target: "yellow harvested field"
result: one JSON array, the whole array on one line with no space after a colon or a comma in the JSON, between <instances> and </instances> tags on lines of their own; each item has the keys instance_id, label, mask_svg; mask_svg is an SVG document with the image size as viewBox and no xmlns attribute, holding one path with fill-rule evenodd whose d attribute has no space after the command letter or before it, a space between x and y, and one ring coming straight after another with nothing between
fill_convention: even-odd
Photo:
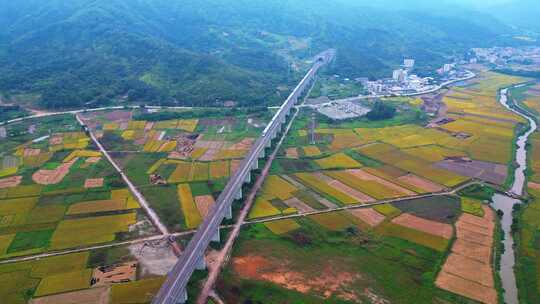
<instances>
[{"instance_id":1,"label":"yellow harvested field","mask_svg":"<svg viewBox=\"0 0 540 304\"><path fill-rule=\"evenodd\" d=\"M67 212L68 215L84 214L89 213L95 213L102 212L126 210L126 200L101 200L99 201L94 201L82 202L74 204L70 206Z\"/></svg>"},{"instance_id":2,"label":"yellow harvested field","mask_svg":"<svg viewBox=\"0 0 540 304\"><path fill-rule=\"evenodd\" d=\"M125 130L127 131L123 131L121 135L122 138L127 141L129 140L133 140L135 133L135 131L131 130Z\"/></svg>"},{"instance_id":3,"label":"yellow harvested field","mask_svg":"<svg viewBox=\"0 0 540 304\"><path fill-rule=\"evenodd\" d=\"M211 162L209 166L210 174L210 179L214 180L224 178L229 176L229 161L214 161L216 162Z\"/></svg>"},{"instance_id":4,"label":"yellow harvested field","mask_svg":"<svg viewBox=\"0 0 540 304\"><path fill-rule=\"evenodd\" d=\"M256 197L256 199L253 207L250 211L248 217L249 219L253 219L269 217L279 215L281 215L281 211L275 207L269 202L269 198L263 195Z\"/></svg>"},{"instance_id":5,"label":"yellow harvested field","mask_svg":"<svg viewBox=\"0 0 540 304\"><path fill-rule=\"evenodd\" d=\"M190 186L186 184L182 184L178 186L178 195L180 202L181 207L185 220L186 227L190 229L198 227L201 222L203 221L193 197Z\"/></svg>"},{"instance_id":6,"label":"yellow harvested field","mask_svg":"<svg viewBox=\"0 0 540 304\"><path fill-rule=\"evenodd\" d=\"M168 182L171 183L185 182L190 180L192 164L188 162L177 162L177 165L175 169L168 179Z\"/></svg>"},{"instance_id":7,"label":"yellow harvested field","mask_svg":"<svg viewBox=\"0 0 540 304\"><path fill-rule=\"evenodd\" d=\"M303 154L307 157L312 157L321 155L321 153L320 149L316 146L304 146L306 147L302 147Z\"/></svg>"},{"instance_id":8,"label":"yellow harvested field","mask_svg":"<svg viewBox=\"0 0 540 304\"><path fill-rule=\"evenodd\" d=\"M178 122L176 128L189 132L194 132L197 127L199 121L197 120L199 119L185 119L181 120L178 120Z\"/></svg>"},{"instance_id":9,"label":"yellow harvested field","mask_svg":"<svg viewBox=\"0 0 540 304\"><path fill-rule=\"evenodd\" d=\"M59 223L51 239L50 244L50 249L62 249L94 244L110 242L114 240L116 232L128 232L129 226L136 223L136 213L132 212L125 214L86 218L65 220Z\"/></svg>"},{"instance_id":10,"label":"yellow harvested field","mask_svg":"<svg viewBox=\"0 0 540 304\"><path fill-rule=\"evenodd\" d=\"M132 282L113 284L111 288L111 299L109 304L128 304L149 303L152 299L154 295L158 292L166 277L156 277L136 281Z\"/></svg>"},{"instance_id":11,"label":"yellow harvested field","mask_svg":"<svg viewBox=\"0 0 540 304\"><path fill-rule=\"evenodd\" d=\"M450 241L442 237L431 234L426 233L421 231L409 228L389 222L384 222L386 223L381 224L375 228L376 232L383 235L387 236L400 238L441 252L444 252L447 248Z\"/></svg>"},{"instance_id":12,"label":"yellow harvested field","mask_svg":"<svg viewBox=\"0 0 540 304\"><path fill-rule=\"evenodd\" d=\"M221 149L216 155L214 159L235 159L244 158L245 156L248 152L248 150L237 150L225 149Z\"/></svg>"},{"instance_id":13,"label":"yellow harvested field","mask_svg":"<svg viewBox=\"0 0 540 304\"><path fill-rule=\"evenodd\" d=\"M333 134L333 140L330 146L328 147L333 151L339 151L348 148L356 147L366 143L366 142L351 130L346 130L349 132L343 133L337 133Z\"/></svg>"},{"instance_id":14,"label":"yellow harvested field","mask_svg":"<svg viewBox=\"0 0 540 304\"><path fill-rule=\"evenodd\" d=\"M158 152L170 152L175 150L177 145L177 142L175 141L165 141L159 148L157 151Z\"/></svg>"},{"instance_id":15,"label":"yellow harvested field","mask_svg":"<svg viewBox=\"0 0 540 304\"><path fill-rule=\"evenodd\" d=\"M0 257L5 254L6 254L9 247L11 243L15 236L15 234L6 234L4 235L0 235ZM1 228L1 224L0 226Z\"/></svg>"},{"instance_id":16,"label":"yellow harvested field","mask_svg":"<svg viewBox=\"0 0 540 304\"><path fill-rule=\"evenodd\" d=\"M356 226L356 224L349 219L346 215L346 213L338 212L331 212L329 213L325 213L313 215L308 216L308 218L314 221L327 229L334 231L344 230L345 229L352 226Z\"/></svg>"},{"instance_id":17,"label":"yellow harvested field","mask_svg":"<svg viewBox=\"0 0 540 304\"><path fill-rule=\"evenodd\" d=\"M415 193L407 189L371 174L370 174L362 169L351 169L344 171L331 171L327 172L328 175L340 181L346 185L356 190L366 194L376 199L381 199L392 198L415 195Z\"/></svg>"},{"instance_id":18,"label":"yellow harvested field","mask_svg":"<svg viewBox=\"0 0 540 304\"><path fill-rule=\"evenodd\" d=\"M281 220L269 222L264 223L265 226L271 231L275 234L280 235L293 231L301 227L295 220L291 219L283 219L285 220Z\"/></svg>"},{"instance_id":19,"label":"yellow harvested field","mask_svg":"<svg viewBox=\"0 0 540 304\"><path fill-rule=\"evenodd\" d=\"M339 190L332 187L323 181L318 177L310 173L298 173L294 175L303 183L310 187L314 190L321 193L329 196L346 205L351 204L357 203L357 200L349 195Z\"/></svg>"},{"instance_id":20,"label":"yellow harvested field","mask_svg":"<svg viewBox=\"0 0 540 304\"><path fill-rule=\"evenodd\" d=\"M146 125L146 121L142 121L131 120L128 124L128 129L133 130L142 130L144 129Z\"/></svg>"},{"instance_id":21,"label":"yellow harvested field","mask_svg":"<svg viewBox=\"0 0 540 304\"><path fill-rule=\"evenodd\" d=\"M418 158L425 160L429 162L438 162L450 157L461 157L468 156L463 152L458 150L454 150L443 147L436 145L427 145L429 146L424 146L406 149L402 150L406 153Z\"/></svg>"},{"instance_id":22,"label":"yellow harvested field","mask_svg":"<svg viewBox=\"0 0 540 304\"><path fill-rule=\"evenodd\" d=\"M38 297L53 294L61 293L65 292L90 288L90 282L92 275L92 269L87 269L85 270L81 270L64 273L48 276L42 279L39 284L34 296Z\"/></svg>"},{"instance_id":23,"label":"yellow harvested field","mask_svg":"<svg viewBox=\"0 0 540 304\"><path fill-rule=\"evenodd\" d=\"M209 149L207 148L196 148L191 152L190 157L192 160L196 160L202 157Z\"/></svg>"},{"instance_id":24,"label":"yellow harvested field","mask_svg":"<svg viewBox=\"0 0 540 304\"><path fill-rule=\"evenodd\" d=\"M5 227L21 225L25 223L27 215L37 203L38 199L37 197L31 197L27 198L22 198L3 200L0 201L0 227Z\"/></svg>"},{"instance_id":25,"label":"yellow harvested field","mask_svg":"<svg viewBox=\"0 0 540 304\"><path fill-rule=\"evenodd\" d=\"M173 129L175 129L178 124L178 121L176 120L167 120L163 121L159 121L154 124L153 127L154 130Z\"/></svg>"},{"instance_id":26,"label":"yellow harvested field","mask_svg":"<svg viewBox=\"0 0 540 304\"><path fill-rule=\"evenodd\" d=\"M209 180L209 163L195 162L191 165L193 165L191 172L191 176L190 181L204 181Z\"/></svg>"},{"instance_id":27,"label":"yellow harvested field","mask_svg":"<svg viewBox=\"0 0 540 304\"><path fill-rule=\"evenodd\" d=\"M293 197L293 193L297 191L298 189L288 182L279 176L275 175L271 175L266 178L263 186L262 191L265 195L274 196L284 201L289 199Z\"/></svg>"},{"instance_id":28,"label":"yellow harvested field","mask_svg":"<svg viewBox=\"0 0 540 304\"><path fill-rule=\"evenodd\" d=\"M336 169L359 168L363 166L358 162L349 156L343 153L338 153L325 158L319 159L314 161L322 168L325 169Z\"/></svg>"},{"instance_id":29,"label":"yellow harvested field","mask_svg":"<svg viewBox=\"0 0 540 304\"><path fill-rule=\"evenodd\" d=\"M167 142L160 140L148 140L143 147L143 151L146 152L157 152L161 146L165 144Z\"/></svg>"},{"instance_id":30,"label":"yellow harvested field","mask_svg":"<svg viewBox=\"0 0 540 304\"><path fill-rule=\"evenodd\" d=\"M31 264L31 271L30 275L33 277L43 277L58 274L69 272L77 270L84 270L87 266L90 254L89 250L84 252L72 253L68 254L48 257L37 260Z\"/></svg>"}]
</instances>

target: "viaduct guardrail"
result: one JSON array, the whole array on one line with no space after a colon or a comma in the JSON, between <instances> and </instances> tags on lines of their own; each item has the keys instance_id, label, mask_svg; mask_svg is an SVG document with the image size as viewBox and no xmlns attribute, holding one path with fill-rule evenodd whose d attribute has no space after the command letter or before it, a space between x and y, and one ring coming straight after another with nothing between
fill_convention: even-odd
<instances>
[{"instance_id":1,"label":"viaduct guardrail","mask_svg":"<svg viewBox=\"0 0 540 304\"><path fill-rule=\"evenodd\" d=\"M335 50L329 50L318 55L312 67L296 87L279 109L262 133L261 137L257 140L235 174L230 179L211 210L196 232L176 264L169 273L166 280L158 293L153 299L152 304L172 304L185 303L187 299L186 287L195 269L205 269L206 265L204 258L205 252L211 241L220 242L219 227L224 218L232 219L232 202L242 198L242 185L251 182L251 171L257 169L259 159L265 157L265 149L271 146L272 140L276 138L292 109L302 95L314 80L315 75L321 67L331 61L335 54Z\"/></svg>"}]
</instances>

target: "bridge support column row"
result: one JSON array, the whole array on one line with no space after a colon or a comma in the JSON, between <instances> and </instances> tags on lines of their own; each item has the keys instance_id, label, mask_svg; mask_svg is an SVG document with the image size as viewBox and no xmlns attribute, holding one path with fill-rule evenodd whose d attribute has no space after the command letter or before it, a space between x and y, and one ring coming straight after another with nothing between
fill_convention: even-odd
<instances>
[{"instance_id":1,"label":"bridge support column row","mask_svg":"<svg viewBox=\"0 0 540 304\"><path fill-rule=\"evenodd\" d=\"M251 181L251 171L249 171L246 176L245 181L245 183L249 184Z\"/></svg>"},{"instance_id":2,"label":"bridge support column row","mask_svg":"<svg viewBox=\"0 0 540 304\"><path fill-rule=\"evenodd\" d=\"M218 242L219 244L220 240L220 230L219 227L216 233L213 237L212 240L214 242Z\"/></svg>"},{"instance_id":3,"label":"bridge support column row","mask_svg":"<svg viewBox=\"0 0 540 304\"><path fill-rule=\"evenodd\" d=\"M225 217L227 219L232 219L232 206L229 206L229 207L226 212Z\"/></svg>"},{"instance_id":4,"label":"bridge support column row","mask_svg":"<svg viewBox=\"0 0 540 304\"><path fill-rule=\"evenodd\" d=\"M188 297L187 296L187 292L185 288L184 291L183 289L179 296L176 300L176 304L183 304L187 302Z\"/></svg>"},{"instance_id":5,"label":"bridge support column row","mask_svg":"<svg viewBox=\"0 0 540 304\"><path fill-rule=\"evenodd\" d=\"M236 194L235 199L238 200L242 199L242 190L241 188L239 189L238 190Z\"/></svg>"}]
</instances>

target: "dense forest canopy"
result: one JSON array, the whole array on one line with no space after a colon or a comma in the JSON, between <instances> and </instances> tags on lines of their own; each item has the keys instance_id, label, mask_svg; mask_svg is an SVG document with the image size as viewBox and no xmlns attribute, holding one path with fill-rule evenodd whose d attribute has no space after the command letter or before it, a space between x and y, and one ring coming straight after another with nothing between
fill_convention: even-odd
<instances>
[{"instance_id":1,"label":"dense forest canopy","mask_svg":"<svg viewBox=\"0 0 540 304\"><path fill-rule=\"evenodd\" d=\"M429 6L430 1L417 0L418 5L387 5L389 1L258 0L0 0L0 90L6 98L22 94L36 95L39 105L50 108L90 106L122 101L163 104L214 105L231 99L242 104L258 104L275 103L282 99L301 74L297 63L331 46L339 51L336 60L327 72L351 77L388 75L406 56L415 57L419 73L427 73L445 62L452 56L473 47L489 46L498 43L505 43L513 29L489 15L458 7Z\"/></svg>"}]
</instances>

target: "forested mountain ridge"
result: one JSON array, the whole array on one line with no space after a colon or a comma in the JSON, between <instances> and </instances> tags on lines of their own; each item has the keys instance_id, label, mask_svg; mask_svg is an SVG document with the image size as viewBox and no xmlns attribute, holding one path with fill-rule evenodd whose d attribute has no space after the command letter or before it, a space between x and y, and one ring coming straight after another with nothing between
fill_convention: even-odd
<instances>
[{"instance_id":1,"label":"forested mountain ridge","mask_svg":"<svg viewBox=\"0 0 540 304\"><path fill-rule=\"evenodd\" d=\"M412 10L403 8L390 10L377 6L367 6L357 1L287 0L184 0L22 0L16 1L0 0L0 91L7 97L19 94L34 94L42 107L58 108L104 104L122 100L147 103L212 105L225 100L235 100L245 104L278 102L288 93L283 85L293 85L301 71L294 71L299 61L331 46L339 51L331 71L350 77L387 75L406 56L416 57L420 72L428 71L445 62L447 57L472 47L490 45L511 29L490 17L469 11Z\"/></svg>"}]
</instances>

